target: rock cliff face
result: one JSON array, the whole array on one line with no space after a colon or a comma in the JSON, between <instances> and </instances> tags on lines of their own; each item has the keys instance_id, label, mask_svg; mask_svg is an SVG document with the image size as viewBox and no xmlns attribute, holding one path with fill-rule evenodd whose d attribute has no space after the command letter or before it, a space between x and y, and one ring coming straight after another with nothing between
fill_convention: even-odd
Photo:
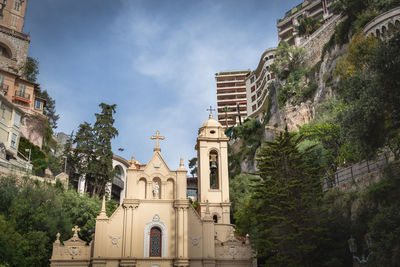
<instances>
[{"instance_id":1,"label":"rock cliff face","mask_svg":"<svg viewBox=\"0 0 400 267\"><path fill-rule=\"evenodd\" d=\"M321 61L319 70L316 73L316 81L318 85L317 89L312 99L310 99L297 105L293 105L288 101L283 109L279 109L277 98L277 92L271 92L272 100L273 103L271 107L271 119L266 126L276 126L279 128L283 129L287 127L289 131L293 131L298 130L299 126L300 126L311 121L315 116L316 107L320 104L335 96L333 88L336 81L333 73L339 57L343 55L346 50L346 46L341 47L337 46L326 54Z\"/></svg>"},{"instance_id":2,"label":"rock cliff face","mask_svg":"<svg viewBox=\"0 0 400 267\"><path fill-rule=\"evenodd\" d=\"M343 55L347 49L346 45L342 47L336 46L330 52L325 54L320 63L318 63L319 68L316 72L315 80L318 86L312 97L306 101L295 105L290 103L290 101L287 102L285 107L281 108L279 107L277 95L278 95L278 84L272 87L270 93L271 100L270 109L270 118L268 122L265 126L263 141L273 141L280 132L285 130L285 126L290 131L294 131L298 130L300 126L313 120L315 116L317 106L336 96L333 87L337 81L334 77L333 73L339 57ZM253 157L243 157L236 168L240 168L240 173L253 173L257 171L255 160L259 147ZM230 141L230 156L238 152L243 144L240 139ZM323 46L317 46L320 48Z\"/></svg>"}]
</instances>

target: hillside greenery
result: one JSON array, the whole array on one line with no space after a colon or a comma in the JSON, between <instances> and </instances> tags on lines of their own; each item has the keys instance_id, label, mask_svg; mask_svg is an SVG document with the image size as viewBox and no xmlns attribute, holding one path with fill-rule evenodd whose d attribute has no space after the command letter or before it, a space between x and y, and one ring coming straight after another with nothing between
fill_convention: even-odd
<instances>
[{"instance_id":1,"label":"hillside greenery","mask_svg":"<svg viewBox=\"0 0 400 267\"><path fill-rule=\"evenodd\" d=\"M400 2L388 0L364 1L355 0L343 1L338 0L335 8L347 16L337 27L329 43L325 45L324 52L328 52L333 46L347 44L344 55L337 59L337 65L329 75L329 85L333 91L333 97L316 106L315 118L310 122L299 127L297 132L281 134L275 142L262 142L255 157L259 171L252 174L231 171L231 195L237 204L232 206L233 220L237 225L239 234L250 234L250 240L257 250L259 263L263 266L352 266L352 258L347 245L347 240L351 235L358 240L358 255L368 255L369 251L363 239L365 233L370 233L373 240L372 253L367 266L398 266L399 259L400 207L398 197L400 186L400 168L398 162L400 151L400 31L392 31L392 38L383 41L371 36L365 37L360 30L367 23L377 15L395 6L399 6ZM302 96L309 84L316 83L315 76L320 66L306 66L302 51L281 42L273 68L279 80L278 97L279 106L296 105L312 97L313 93ZM356 163L364 159L372 159L379 153L389 148L396 161L386 168L380 181L367 187L365 191L345 193L338 190L322 193L320 185L313 188L311 180L317 184L340 168ZM233 158L243 155L239 154L229 156Z\"/></svg>"},{"instance_id":2,"label":"hillside greenery","mask_svg":"<svg viewBox=\"0 0 400 267\"><path fill-rule=\"evenodd\" d=\"M81 195L72 190L64 190L60 182L53 185L32 180L27 177L18 180L12 177L2 177L0 180L0 265L7 266L49 266L49 260L51 256L52 244L54 242L57 232L60 232L62 241L69 239L73 235L71 230L74 225L78 225L81 230L79 234L80 238L88 242L92 239L92 230L95 225L95 218L99 214L101 207L101 200L96 197L90 197L86 195ZM107 214L110 216L117 206L117 202L111 200L106 203Z\"/></svg>"}]
</instances>

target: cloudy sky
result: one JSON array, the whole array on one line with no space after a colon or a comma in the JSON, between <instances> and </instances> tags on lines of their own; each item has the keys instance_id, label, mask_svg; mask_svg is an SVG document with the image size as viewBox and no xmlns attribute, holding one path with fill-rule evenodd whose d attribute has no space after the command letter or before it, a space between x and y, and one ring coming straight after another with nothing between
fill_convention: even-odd
<instances>
[{"instance_id":1,"label":"cloudy sky","mask_svg":"<svg viewBox=\"0 0 400 267\"><path fill-rule=\"evenodd\" d=\"M263 50L277 45L276 19L282 17L286 11L302 1L278 0L136 0L29 0L24 30L31 35L29 55L40 60L39 84L56 100L56 108L60 116L57 131L68 133L77 129L79 124L85 121L95 123L94 113L99 112L99 103L118 104L115 125L120 134L113 142L113 152L129 159L133 156L142 163L147 163L153 152L154 142L149 139L157 129L167 138L161 142L162 154L172 169L178 168L180 156L184 158L186 167L188 160L196 155L194 148L198 129L208 117L207 106L216 106L216 92L214 74L221 71L255 69ZM117 148L124 148L120 153Z\"/></svg>"}]
</instances>

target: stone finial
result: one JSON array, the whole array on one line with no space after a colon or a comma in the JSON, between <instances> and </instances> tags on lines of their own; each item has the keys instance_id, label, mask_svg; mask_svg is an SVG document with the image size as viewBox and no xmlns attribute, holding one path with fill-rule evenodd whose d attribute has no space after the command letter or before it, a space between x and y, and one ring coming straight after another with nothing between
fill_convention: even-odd
<instances>
[{"instance_id":1,"label":"stone finial","mask_svg":"<svg viewBox=\"0 0 400 267\"><path fill-rule=\"evenodd\" d=\"M185 170L184 163L184 161L182 157L180 158L180 162L178 170Z\"/></svg>"},{"instance_id":2,"label":"stone finial","mask_svg":"<svg viewBox=\"0 0 400 267\"><path fill-rule=\"evenodd\" d=\"M56 234L56 238L55 242L56 244L60 244L60 235L61 237L60 233L58 233Z\"/></svg>"},{"instance_id":3,"label":"stone finial","mask_svg":"<svg viewBox=\"0 0 400 267\"><path fill-rule=\"evenodd\" d=\"M209 205L209 201L207 199L206 201L206 215L210 215Z\"/></svg>"},{"instance_id":4,"label":"stone finial","mask_svg":"<svg viewBox=\"0 0 400 267\"><path fill-rule=\"evenodd\" d=\"M99 216L98 215L97 219L106 219L108 218L106 214L106 204L105 195L103 195L102 204L101 210Z\"/></svg>"}]
</instances>

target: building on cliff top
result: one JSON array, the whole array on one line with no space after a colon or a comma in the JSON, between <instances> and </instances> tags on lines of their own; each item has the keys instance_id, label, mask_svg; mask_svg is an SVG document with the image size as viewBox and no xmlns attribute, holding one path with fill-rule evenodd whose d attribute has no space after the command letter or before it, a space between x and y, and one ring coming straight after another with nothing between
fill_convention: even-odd
<instances>
[{"instance_id":1,"label":"building on cliff top","mask_svg":"<svg viewBox=\"0 0 400 267\"><path fill-rule=\"evenodd\" d=\"M21 133L33 143L41 148L46 122L46 118L43 114L43 109L46 101L35 95L40 91L39 84L27 80L24 76L24 68L27 59L30 36L22 32L27 4L27 0L20 0L6 1L4 0L0 2L0 90L5 97L12 103L25 112L24 122L21 127Z\"/></svg>"},{"instance_id":2,"label":"building on cliff top","mask_svg":"<svg viewBox=\"0 0 400 267\"><path fill-rule=\"evenodd\" d=\"M306 0L294 7L290 10L286 12L284 17L278 20L277 25L278 33L278 37L279 41L283 40L287 42L291 45L299 46L303 42L307 39L299 36L297 28L299 22L302 18L307 17L314 19L319 19L323 22L329 21L329 18L333 16L332 7L333 0Z\"/></svg>"},{"instance_id":3,"label":"building on cliff top","mask_svg":"<svg viewBox=\"0 0 400 267\"><path fill-rule=\"evenodd\" d=\"M163 138L157 134L153 156L147 164L136 164L132 161L126 172L126 198L109 218L106 214L104 197L101 211L96 220L94 239L88 245L78 237L79 227L73 227L74 235L62 243L58 234L54 243L50 266L143 266L162 267L177 266L181 267L247 266L255 266L253 253L247 237L242 238L234 236L234 227L230 222L230 208L227 141L222 125L211 117L202 124L198 134L196 148L198 155L199 208L195 210L190 203L187 196L187 171L181 158L178 169L171 170L162 157L158 139Z\"/></svg>"}]
</instances>

